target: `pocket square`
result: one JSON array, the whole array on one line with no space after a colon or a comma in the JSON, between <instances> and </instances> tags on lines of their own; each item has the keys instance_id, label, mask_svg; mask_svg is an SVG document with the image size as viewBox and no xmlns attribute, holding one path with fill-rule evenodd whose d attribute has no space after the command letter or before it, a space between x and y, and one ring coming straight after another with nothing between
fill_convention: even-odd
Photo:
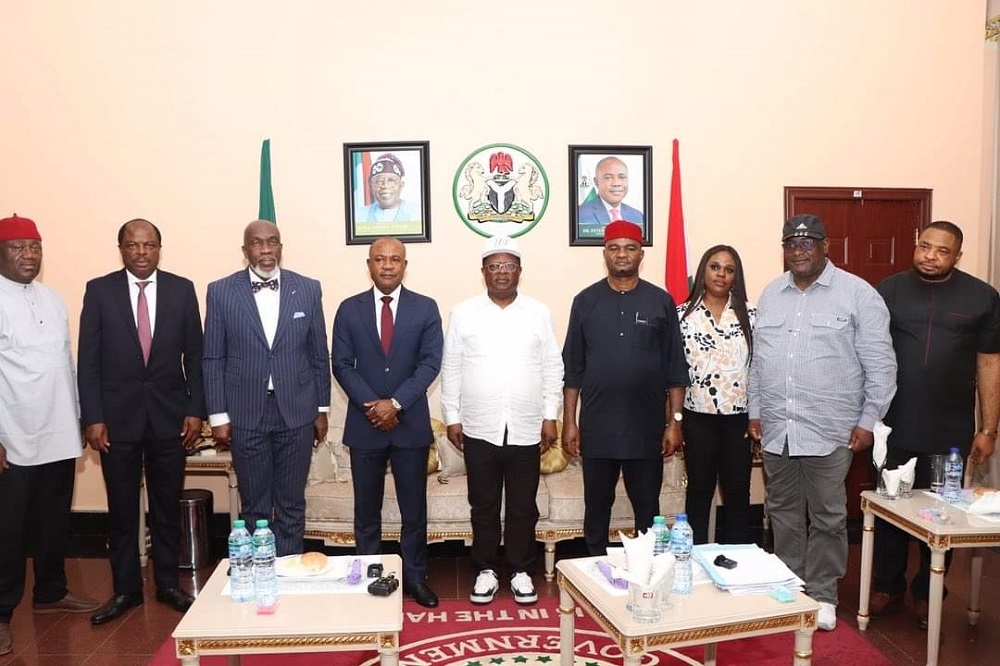
<instances>
[{"instance_id":1,"label":"pocket square","mask_svg":"<svg viewBox=\"0 0 1000 666\"><path fill-rule=\"evenodd\" d=\"M296 319L305 317L305 313L300 311L293 313L293 319Z\"/></svg>"}]
</instances>

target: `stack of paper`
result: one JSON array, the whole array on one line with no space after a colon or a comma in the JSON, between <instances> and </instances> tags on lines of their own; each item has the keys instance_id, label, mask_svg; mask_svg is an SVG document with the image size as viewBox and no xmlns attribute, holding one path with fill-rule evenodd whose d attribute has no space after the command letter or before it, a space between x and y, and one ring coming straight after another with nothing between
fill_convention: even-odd
<instances>
[{"instance_id":1,"label":"stack of paper","mask_svg":"<svg viewBox=\"0 0 1000 666\"><path fill-rule=\"evenodd\" d=\"M694 546L693 555L696 561L701 565L717 587L737 595L746 594L766 593L775 586L783 586L793 591L801 591L804 587L804 582L799 578L776 556L765 551L754 544L729 545L711 544ZM737 563L734 568L728 569L715 565L714 561L720 554Z\"/></svg>"}]
</instances>

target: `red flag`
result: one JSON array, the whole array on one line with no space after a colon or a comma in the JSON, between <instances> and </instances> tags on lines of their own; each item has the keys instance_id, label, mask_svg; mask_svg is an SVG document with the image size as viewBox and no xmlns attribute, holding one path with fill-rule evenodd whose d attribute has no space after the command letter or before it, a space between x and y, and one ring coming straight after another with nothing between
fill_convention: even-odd
<instances>
[{"instance_id":1,"label":"red flag","mask_svg":"<svg viewBox=\"0 0 1000 666\"><path fill-rule=\"evenodd\" d=\"M683 216L681 189L681 177L679 159L679 140L673 139L672 173L666 254L665 277L665 285L667 290L678 304L686 300L689 294L689 275L687 263L686 237Z\"/></svg>"}]
</instances>

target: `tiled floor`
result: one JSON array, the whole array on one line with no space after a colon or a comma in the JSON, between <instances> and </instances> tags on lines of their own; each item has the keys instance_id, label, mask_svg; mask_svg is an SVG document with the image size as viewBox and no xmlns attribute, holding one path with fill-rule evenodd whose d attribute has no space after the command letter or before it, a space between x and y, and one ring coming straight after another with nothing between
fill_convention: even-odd
<instances>
[{"instance_id":1,"label":"tiled floor","mask_svg":"<svg viewBox=\"0 0 1000 666\"><path fill-rule=\"evenodd\" d=\"M178 613L154 601L152 582L147 571L146 603L115 622L94 628L90 625L86 614L32 615L30 608L30 579L24 601L16 612L12 624L15 641L15 652L0 659L0 665L86 666L144 666L170 634L179 619ZM944 604L942 666L983 666L1000 664L1000 553L986 552L982 589L982 613L977 627L968 627L965 618L968 599L969 551L958 551L948 577L950 593ZM889 617L872 620L866 637L897 665L924 664L926 634L914 625L911 611L908 605ZM465 598L474 577L465 549L453 543L431 546L430 584L442 598ZM67 570L72 591L104 600L110 595L110 573L106 560L81 558L67 561ZM848 577L842 582L839 621L854 626L857 607L860 545L851 545ZM211 572L212 566L196 572L182 572L182 585L194 592ZM541 595L557 595L556 585L536 576L536 584ZM580 543L561 544L559 555L565 557L580 555ZM510 595L509 589L505 588L501 594Z\"/></svg>"}]
</instances>

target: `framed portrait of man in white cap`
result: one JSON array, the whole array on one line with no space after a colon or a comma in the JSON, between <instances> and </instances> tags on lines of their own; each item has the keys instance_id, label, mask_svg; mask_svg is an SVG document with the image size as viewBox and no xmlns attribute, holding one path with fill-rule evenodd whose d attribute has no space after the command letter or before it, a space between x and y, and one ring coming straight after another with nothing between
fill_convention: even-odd
<instances>
[{"instance_id":1,"label":"framed portrait of man in white cap","mask_svg":"<svg viewBox=\"0 0 1000 666\"><path fill-rule=\"evenodd\" d=\"M429 242L431 237L429 195L429 142L383 142L379 143L344 143L346 226L346 244L367 244L378 237L391 236L405 242Z\"/></svg>"}]
</instances>

